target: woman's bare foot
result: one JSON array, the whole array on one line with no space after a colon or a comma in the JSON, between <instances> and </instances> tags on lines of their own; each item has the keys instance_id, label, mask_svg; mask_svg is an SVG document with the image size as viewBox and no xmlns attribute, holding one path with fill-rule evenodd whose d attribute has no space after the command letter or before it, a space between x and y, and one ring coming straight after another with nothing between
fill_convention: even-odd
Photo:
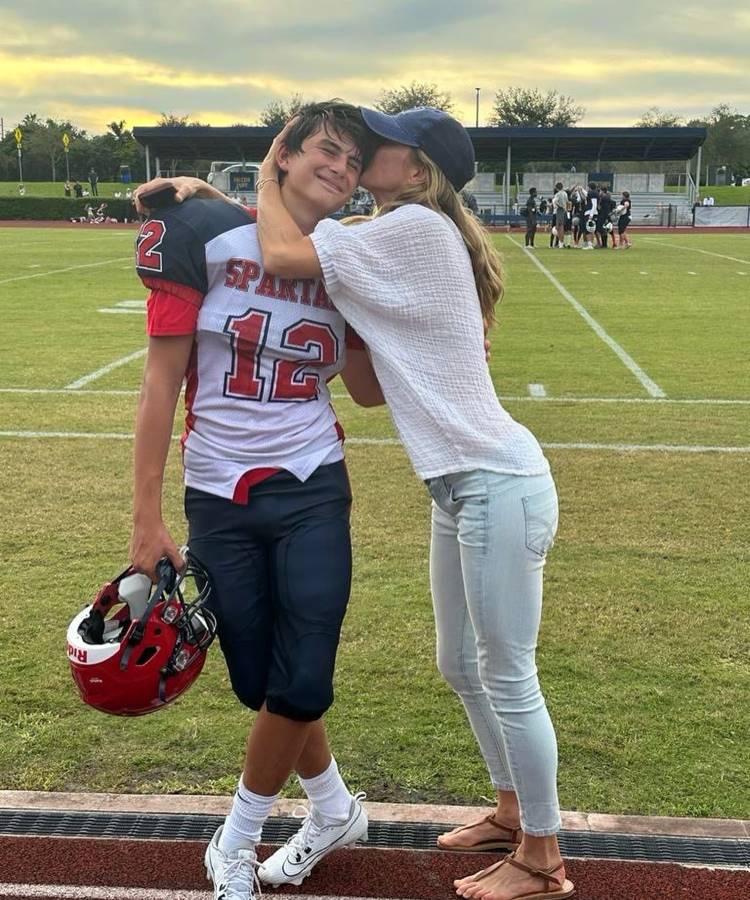
<instances>
[{"instance_id":1,"label":"woman's bare foot","mask_svg":"<svg viewBox=\"0 0 750 900\"><path fill-rule=\"evenodd\" d=\"M519 846L522 835L519 823L506 822L493 813L465 826L461 826L439 836L437 840L438 847L443 850L464 851L515 849Z\"/></svg>"},{"instance_id":2,"label":"woman's bare foot","mask_svg":"<svg viewBox=\"0 0 750 900\"><path fill-rule=\"evenodd\" d=\"M565 870L562 861L540 870L513 854L500 863L486 870L458 887L457 892L459 896L481 900L512 900L528 894L550 894L550 896L564 898L572 896L574 888L572 883L565 878Z\"/></svg>"},{"instance_id":3,"label":"woman's bare foot","mask_svg":"<svg viewBox=\"0 0 750 900\"><path fill-rule=\"evenodd\" d=\"M497 868L503 860L501 860L496 863L473 874L459 879L454 880L454 886L458 894L463 896L462 889L470 884L479 880L488 875L491 869Z\"/></svg>"}]
</instances>

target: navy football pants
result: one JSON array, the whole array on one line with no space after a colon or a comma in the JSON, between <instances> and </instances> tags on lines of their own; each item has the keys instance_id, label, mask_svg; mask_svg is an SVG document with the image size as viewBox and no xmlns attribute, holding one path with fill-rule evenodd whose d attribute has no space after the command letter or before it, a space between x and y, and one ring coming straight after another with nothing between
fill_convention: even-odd
<instances>
[{"instance_id":1,"label":"navy football pants","mask_svg":"<svg viewBox=\"0 0 750 900\"><path fill-rule=\"evenodd\" d=\"M349 525L351 493L344 461L319 467L304 484L288 472L278 473L251 488L247 506L190 487L186 488L185 509L189 524L189 547L211 575L213 590L209 605L217 616L219 637L234 691L242 703L257 711L265 701L268 711L296 720L311 721L320 718L333 702L333 676L340 631L349 598L351 578L351 547Z\"/></svg>"}]
</instances>

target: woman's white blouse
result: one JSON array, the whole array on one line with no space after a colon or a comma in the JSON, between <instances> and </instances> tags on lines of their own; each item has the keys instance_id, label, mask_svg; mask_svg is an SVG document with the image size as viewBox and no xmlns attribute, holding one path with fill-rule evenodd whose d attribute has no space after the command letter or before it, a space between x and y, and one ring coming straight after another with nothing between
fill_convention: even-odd
<instances>
[{"instance_id":1,"label":"woman's white blouse","mask_svg":"<svg viewBox=\"0 0 750 900\"><path fill-rule=\"evenodd\" d=\"M407 205L368 222L350 227L329 219L320 222L311 237L321 264L326 287L332 302L365 341L400 438L420 479L426 479L450 473L480 469L531 476L548 472L550 467L535 437L505 411L498 401L485 358L483 322L469 254L455 224L447 217L419 205Z\"/></svg>"}]
</instances>

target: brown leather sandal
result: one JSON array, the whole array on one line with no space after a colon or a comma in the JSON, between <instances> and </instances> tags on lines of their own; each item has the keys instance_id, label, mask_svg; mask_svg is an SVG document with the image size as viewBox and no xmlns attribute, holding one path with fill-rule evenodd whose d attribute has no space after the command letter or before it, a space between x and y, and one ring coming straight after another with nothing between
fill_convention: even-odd
<instances>
[{"instance_id":1,"label":"brown leather sandal","mask_svg":"<svg viewBox=\"0 0 750 900\"><path fill-rule=\"evenodd\" d=\"M464 841L459 845L443 845L440 839L444 835L438 836L437 845L442 850L457 852L469 852L489 850L514 850L519 847L523 831L519 828L511 828L498 822L494 817L494 813L487 816L479 823L473 823L456 829L445 834L456 834L467 832L466 837L476 828L483 823L489 823L496 829L504 834L495 836L471 843Z\"/></svg>"},{"instance_id":2,"label":"brown leather sandal","mask_svg":"<svg viewBox=\"0 0 750 900\"><path fill-rule=\"evenodd\" d=\"M534 868L523 863L516 859L514 852L495 864L483 870L475 876L475 881L482 880L503 865L510 865L531 875L545 881L545 890L541 892L534 891L516 895L512 900L565 900L575 895L575 885L563 876L554 874L563 867L563 862L549 869L543 870Z\"/></svg>"}]
</instances>

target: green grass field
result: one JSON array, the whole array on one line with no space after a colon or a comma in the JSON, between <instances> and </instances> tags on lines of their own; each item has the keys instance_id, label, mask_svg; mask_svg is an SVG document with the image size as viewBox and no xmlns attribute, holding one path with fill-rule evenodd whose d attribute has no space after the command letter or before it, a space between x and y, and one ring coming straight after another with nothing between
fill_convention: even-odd
<instances>
[{"instance_id":1,"label":"green grass field","mask_svg":"<svg viewBox=\"0 0 750 900\"><path fill-rule=\"evenodd\" d=\"M24 182L27 196L50 198L59 198L64 197L64 177L56 182ZM112 198L115 192L124 193L129 188L134 188L138 184L125 185L118 182L99 182L97 187L99 196ZM19 184L16 180L12 182L0 182L0 197L17 197ZM82 179L81 184L86 191L90 190L88 181Z\"/></svg>"},{"instance_id":2,"label":"green grass field","mask_svg":"<svg viewBox=\"0 0 750 900\"><path fill-rule=\"evenodd\" d=\"M517 235L495 237L507 269L507 290L492 338L491 374L506 407L545 443L561 499L561 527L548 563L539 659L540 678L560 740L560 802L570 810L750 818L750 600L750 369L750 238L743 235L634 235L634 249L625 252L523 251ZM132 426L143 358L108 368L145 348L142 288L132 269L133 231L0 229L0 297L4 326L0 338L0 484L5 510L0 538L0 622L3 638L0 708L0 789L229 793L235 785L250 717L231 696L219 649L211 651L204 675L183 699L158 715L129 721L105 716L81 705L69 674L64 648L66 623L125 562L129 535ZM400 446L370 441L394 436L386 410L359 410L334 382L335 405L349 438L348 458L354 493L355 581L336 673L337 701L327 720L338 761L352 785L374 800L481 802L491 789L460 704L435 670L433 629L427 573L429 503ZM165 503L167 520L177 536L184 533L177 447L170 457Z\"/></svg>"}]
</instances>

